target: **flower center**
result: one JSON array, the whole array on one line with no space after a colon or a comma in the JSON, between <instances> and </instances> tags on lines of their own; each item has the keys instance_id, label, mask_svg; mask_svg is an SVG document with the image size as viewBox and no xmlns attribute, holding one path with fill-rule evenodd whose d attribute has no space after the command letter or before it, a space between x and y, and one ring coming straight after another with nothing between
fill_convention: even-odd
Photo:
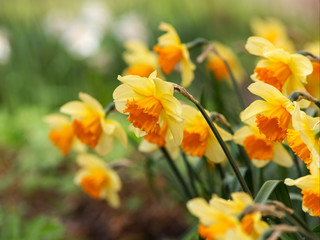
<instances>
[{"instance_id":1,"label":"flower center","mask_svg":"<svg viewBox=\"0 0 320 240\"><path fill-rule=\"evenodd\" d=\"M161 67L162 71L166 74L170 74L178 62L180 62L183 58L181 47L179 46L172 45L164 47L160 47L156 45L153 50L159 54L158 59L158 61Z\"/></svg>"},{"instance_id":2,"label":"flower center","mask_svg":"<svg viewBox=\"0 0 320 240\"><path fill-rule=\"evenodd\" d=\"M254 221L253 214L248 214L244 216L241 221L241 228L243 231L244 232L248 235L250 235L252 233L254 226Z\"/></svg>"},{"instance_id":3,"label":"flower center","mask_svg":"<svg viewBox=\"0 0 320 240\"><path fill-rule=\"evenodd\" d=\"M206 151L208 145L209 133L208 128L202 125L198 125L190 129L184 129L183 134L183 139L181 145L183 151L188 152L190 155L195 156L202 157Z\"/></svg>"},{"instance_id":4,"label":"flower center","mask_svg":"<svg viewBox=\"0 0 320 240\"><path fill-rule=\"evenodd\" d=\"M257 74L257 78L262 81L275 87L280 91L282 91L282 88L285 82L291 74L291 71L288 65L282 62L276 62L264 67L258 67L253 71Z\"/></svg>"},{"instance_id":5,"label":"flower center","mask_svg":"<svg viewBox=\"0 0 320 240\"><path fill-rule=\"evenodd\" d=\"M149 76L155 69L151 66L147 64L136 64L126 69L125 74L128 75L137 75L141 77L149 77Z\"/></svg>"},{"instance_id":6,"label":"flower center","mask_svg":"<svg viewBox=\"0 0 320 240\"><path fill-rule=\"evenodd\" d=\"M163 108L161 103L159 100L152 96L148 97L146 97L137 101L133 100L131 101L127 100L127 105L126 103L127 108L122 112L125 113L129 113L129 117L126 119L128 120L132 123L134 127L138 128L143 131L149 134L156 133L160 132L160 125L158 124L160 113L161 112Z\"/></svg>"},{"instance_id":7,"label":"flower center","mask_svg":"<svg viewBox=\"0 0 320 240\"><path fill-rule=\"evenodd\" d=\"M262 136L258 136L253 134L248 136L244 139L244 147L247 153L251 159L262 160L268 160L272 158L273 156L273 145L272 141L268 140L264 137Z\"/></svg>"},{"instance_id":8,"label":"flower center","mask_svg":"<svg viewBox=\"0 0 320 240\"><path fill-rule=\"evenodd\" d=\"M314 216L320 216L320 197L319 193L315 192L311 190L302 190L301 192L303 195L303 200L302 198L303 204L307 209L312 211L311 215Z\"/></svg>"},{"instance_id":9,"label":"flower center","mask_svg":"<svg viewBox=\"0 0 320 240\"><path fill-rule=\"evenodd\" d=\"M305 143L301 139L299 131L293 129L289 129L287 133L287 138L289 145L296 155L298 155L301 159L303 161L307 164L307 168L310 169L310 164L312 160L310 151Z\"/></svg>"},{"instance_id":10,"label":"flower center","mask_svg":"<svg viewBox=\"0 0 320 240\"><path fill-rule=\"evenodd\" d=\"M229 75L228 70L225 64L222 59L216 58L212 58L214 59L210 59L207 63L207 69L211 70L215 76L218 80L222 80L226 78ZM229 63L232 69L232 61L229 60Z\"/></svg>"},{"instance_id":11,"label":"flower center","mask_svg":"<svg viewBox=\"0 0 320 240\"><path fill-rule=\"evenodd\" d=\"M83 143L88 144L89 144L90 148L94 148L98 143L100 137L102 133L102 127L100 121L100 116L96 114L93 113L82 120L80 121L76 119L74 119L73 123L74 131L77 136Z\"/></svg>"},{"instance_id":12,"label":"flower center","mask_svg":"<svg viewBox=\"0 0 320 240\"><path fill-rule=\"evenodd\" d=\"M236 225L225 217L223 219L219 220L219 222L215 224L208 227L201 224L199 225L198 230L199 235L203 238L207 240L212 240L216 239L214 237L218 235L221 235L227 232L230 228L234 228L235 226Z\"/></svg>"},{"instance_id":13,"label":"flower center","mask_svg":"<svg viewBox=\"0 0 320 240\"><path fill-rule=\"evenodd\" d=\"M54 144L56 146L61 150L64 155L66 155L68 154L73 141L74 133L73 129L71 125L67 125L62 128L63 129L57 130L52 130L49 135L49 138Z\"/></svg>"},{"instance_id":14,"label":"flower center","mask_svg":"<svg viewBox=\"0 0 320 240\"><path fill-rule=\"evenodd\" d=\"M94 169L90 174L82 178L81 183L80 183L84 191L85 192L95 199L99 199L101 190L104 188L109 181L109 178L107 174L101 169Z\"/></svg>"},{"instance_id":15,"label":"flower center","mask_svg":"<svg viewBox=\"0 0 320 240\"><path fill-rule=\"evenodd\" d=\"M165 139L168 127L169 126L165 123L161 129L160 129L158 133L151 133L144 136L145 139L151 143L157 144L159 147L163 147L164 146L166 142Z\"/></svg>"},{"instance_id":16,"label":"flower center","mask_svg":"<svg viewBox=\"0 0 320 240\"><path fill-rule=\"evenodd\" d=\"M258 114L256 115L256 119L257 127L259 128L260 134L264 134L267 138L268 139L274 141L282 142L286 136L287 131L289 124L291 120L291 116L289 112L283 107L281 106L277 106L271 111L265 114Z\"/></svg>"}]
</instances>

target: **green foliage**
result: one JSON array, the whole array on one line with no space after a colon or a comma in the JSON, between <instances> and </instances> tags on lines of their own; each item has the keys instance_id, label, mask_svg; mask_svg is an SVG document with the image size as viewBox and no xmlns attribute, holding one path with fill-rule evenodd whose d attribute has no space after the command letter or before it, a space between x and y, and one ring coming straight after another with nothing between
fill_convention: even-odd
<instances>
[{"instance_id":1,"label":"green foliage","mask_svg":"<svg viewBox=\"0 0 320 240\"><path fill-rule=\"evenodd\" d=\"M56 218L52 218L45 216L37 216L27 220L16 210L18 209L4 210L2 207L0 210L0 229L1 227L0 236L0 240L21 240L19 239L30 240L40 239L43 240L60 240L64 239L65 230L63 224Z\"/></svg>"}]
</instances>

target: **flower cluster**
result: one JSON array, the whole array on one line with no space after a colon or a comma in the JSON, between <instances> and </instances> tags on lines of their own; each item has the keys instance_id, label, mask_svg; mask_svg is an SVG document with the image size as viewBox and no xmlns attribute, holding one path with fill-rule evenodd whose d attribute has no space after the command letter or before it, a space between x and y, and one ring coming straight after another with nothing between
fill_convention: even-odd
<instances>
[{"instance_id":1,"label":"flower cluster","mask_svg":"<svg viewBox=\"0 0 320 240\"><path fill-rule=\"evenodd\" d=\"M249 53L261 57L250 78L255 82L248 86L248 91L261 98L254 101L238 115L235 126L231 125L222 114L205 110L198 101L194 99L186 89L176 84L166 81L164 76L169 74L175 69L181 71L181 86L189 87L194 78L195 65L191 61L189 51L195 46L194 42L184 44L173 27L165 23L160 23L160 30L167 32L158 38L152 52L143 42L130 41L125 44L126 51L123 57L128 66L118 78L121 84L113 91L114 108L120 113L125 114L130 125L129 129L138 137L142 139L138 148L141 152L150 153L160 148L188 197L187 208L200 222L198 230L199 235L206 240L221 239L233 239L254 240L262 237L270 227L262 218L262 212L246 213L246 209L254 204L249 188L238 167L249 157L244 172L257 170L250 165L263 169L271 161L282 167L291 168L293 164L292 154L303 161L297 160L297 168L304 167L308 174L295 180L288 178L283 182L287 185L295 185L302 189L302 209L312 216L320 216L320 181L319 177L320 163L320 125L319 118L307 114L303 109L315 107L309 101L319 104L309 93L305 92L308 87L307 81L319 82L318 66L301 54L291 53L292 47L282 26L276 21L270 20L265 23L261 20L256 20L252 25L258 36L249 37L245 47ZM67 103L60 108L61 112L70 116L60 115L51 115L45 119L53 128L48 137L64 154L68 154L71 148L83 152L89 148L101 156L109 154L112 149L114 138L118 139L123 145L127 146L127 135L118 122L107 118L110 109L106 111L99 102L87 94L79 93L80 100ZM78 156L78 163L81 168L75 180L87 194L96 199L104 198L114 207L118 207L120 201L117 194L121 187L119 176L99 158L86 152ZM201 56L206 58L206 67L215 77L210 80L227 81L231 80L235 91L245 74L236 56L228 47L214 41L202 41L206 48ZM232 200L226 200L218 196L213 187L208 191L195 167L189 163L186 153L199 163L203 160L220 171L221 181L227 190L219 192L227 199L230 192ZM171 158L177 159L180 151L186 165L191 183L195 178L199 184L186 184L183 176ZM198 109L175 97L173 93L180 93L195 105ZM244 192L240 192L229 182L237 178ZM256 31L263 23L267 25L266 32ZM227 159L235 174L225 174L230 168ZM242 149L244 154L235 162L233 156L242 154ZM204 197L212 196L208 204ZM212 172L206 164L210 179ZM262 169L259 177L263 179ZM229 191L232 186L234 191Z\"/></svg>"}]
</instances>

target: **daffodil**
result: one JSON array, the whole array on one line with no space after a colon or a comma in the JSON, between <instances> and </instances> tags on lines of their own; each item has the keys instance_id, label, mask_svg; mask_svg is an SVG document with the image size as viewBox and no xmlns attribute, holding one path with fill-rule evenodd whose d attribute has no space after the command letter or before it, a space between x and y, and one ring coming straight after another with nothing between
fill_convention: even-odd
<instances>
[{"instance_id":1,"label":"daffodil","mask_svg":"<svg viewBox=\"0 0 320 240\"><path fill-rule=\"evenodd\" d=\"M254 94L259 96L265 100L257 100L250 104L240 115L241 120L250 124L255 118L255 121L260 133L265 135L268 140L282 142L286 136L288 128L291 123L291 114L294 110L294 106L292 102L283 95L279 90L272 86L268 84L261 82L255 82L248 87L249 91L250 91Z\"/></svg>"},{"instance_id":2,"label":"daffodil","mask_svg":"<svg viewBox=\"0 0 320 240\"><path fill-rule=\"evenodd\" d=\"M183 122L181 115L181 103L173 96L174 90L173 84L157 78L157 73L155 70L148 78L131 75L123 76L118 76L118 80L122 82L123 84L116 88L113 94L116 109L120 112L129 115L127 119L129 120L135 129L136 136L141 136L149 134L159 134L159 133L166 123L168 125L168 129L172 135L176 143L180 144L182 140L183 134L182 128Z\"/></svg>"},{"instance_id":3,"label":"daffodil","mask_svg":"<svg viewBox=\"0 0 320 240\"><path fill-rule=\"evenodd\" d=\"M224 236L228 235L230 231L235 231L244 236L251 237L248 239L259 239L265 231L269 228L267 223L261 220L261 213L257 212L252 214L246 214L241 220L238 220L237 215L241 213L246 208L253 204L253 199L248 194L241 192L231 194L232 200L226 200L214 195L209 202L201 198L197 198L187 201L187 207L190 212L199 219L200 224L198 230L200 236L206 239L225 239Z\"/></svg>"},{"instance_id":4,"label":"daffodil","mask_svg":"<svg viewBox=\"0 0 320 240\"><path fill-rule=\"evenodd\" d=\"M296 103L295 109L292 115L292 121L293 129L288 129L287 140L289 145L295 153L297 155L307 164L307 168L309 169L312 160L320 162L319 156L320 154L320 117L314 118L309 116L304 112L300 110L299 106Z\"/></svg>"},{"instance_id":5,"label":"daffodil","mask_svg":"<svg viewBox=\"0 0 320 240\"><path fill-rule=\"evenodd\" d=\"M57 148L59 148L64 155L67 155L70 151L71 148L77 150L75 151L82 152L86 150L85 145L82 144L77 138L75 134L73 129L71 120L67 117L61 114L52 114L45 117L44 121L48 123L52 129L49 134L49 138Z\"/></svg>"},{"instance_id":6,"label":"daffodil","mask_svg":"<svg viewBox=\"0 0 320 240\"><path fill-rule=\"evenodd\" d=\"M124 146L127 146L127 138L126 134L118 122L113 120L106 120L104 110L100 103L95 99L89 95L84 93L79 93L79 97L81 101L72 101L62 106L60 110L62 112L70 115L74 118L72 124L74 132L78 138L82 143L87 144L96 151L99 155L103 156L108 154L112 149L114 137L117 137Z\"/></svg>"},{"instance_id":7,"label":"daffodil","mask_svg":"<svg viewBox=\"0 0 320 240\"><path fill-rule=\"evenodd\" d=\"M291 40L288 38L287 34L286 29L283 23L277 19L273 18L262 19L258 18L253 18L250 23L252 31L254 36L262 37L270 42L275 46L279 48L282 48L288 51L293 52L294 50L293 44Z\"/></svg>"},{"instance_id":8,"label":"daffodil","mask_svg":"<svg viewBox=\"0 0 320 240\"><path fill-rule=\"evenodd\" d=\"M307 91L314 97L319 99L320 97L320 86L319 88L320 82L320 63L315 61L312 61L313 70L311 74L307 77L308 82L306 86ZM320 42L318 41L316 42L310 43L305 46L305 50L317 55L320 55Z\"/></svg>"},{"instance_id":9,"label":"daffodil","mask_svg":"<svg viewBox=\"0 0 320 240\"><path fill-rule=\"evenodd\" d=\"M162 71L166 74L170 74L177 64L181 62L181 67L182 81L181 85L185 87L189 86L194 78L194 74L195 66L190 59L189 52L186 45L181 43L181 41L177 33L174 28L170 25L162 22L159 27L160 30L168 32L158 38L158 44L154 47L154 51L158 53L158 61L161 67Z\"/></svg>"},{"instance_id":10,"label":"daffodil","mask_svg":"<svg viewBox=\"0 0 320 240\"><path fill-rule=\"evenodd\" d=\"M161 147L165 147L173 158L177 158L179 153L179 146L176 144L170 131L168 131L168 125L165 123L158 133L153 133L145 135L139 146L139 151L149 153L154 151Z\"/></svg>"},{"instance_id":11,"label":"daffodil","mask_svg":"<svg viewBox=\"0 0 320 240\"><path fill-rule=\"evenodd\" d=\"M181 145L182 149L186 152L193 156L203 157L203 155L215 163L223 162L226 158L226 157L218 141L212 132L204 117L199 111L192 107L188 105L182 105L182 115L185 120L183 128L183 139ZM224 141L232 140L232 135L227 132L220 127L216 126L217 129L221 136Z\"/></svg>"},{"instance_id":12,"label":"daffodil","mask_svg":"<svg viewBox=\"0 0 320 240\"><path fill-rule=\"evenodd\" d=\"M236 79L239 83L243 80L244 72L241 65L236 56L230 48L218 42L212 42L212 43L216 48L221 55L227 60L234 75ZM224 81L228 79L229 77L229 73L227 68L224 62L220 57L215 54L211 52L207 55L207 59L206 66L208 70L212 72L216 79L220 81Z\"/></svg>"},{"instance_id":13,"label":"daffodil","mask_svg":"<svg viewBox=\"0 0 320 240\"><path fill-rule=\"evenodd\" d=\"M281 143L277 142L271 141L265 137L265 135L259 133L259 129L255 126L245 126L237 130L233 136L234 140L237 144L242 145L255 166L259 168L264 166L270 162L270 160L273 161L281 166L286 167L291 167L293 162L289 154L286 150Z\"/></svg>"},{"instance_id":14,"label":"daffodil","mask_svg":"<svg viewBox=\"0 0 320 240\"><path fill-rule=\"evenodd\" d=\"M320 216L320 170L319 161L312 161L310 165L310 173L312 174L296 179L297 180L288 179L290 178L285 179L285 184L290 186L294 185L301 189L301 194L303 195L302 202L302 207L303 211L307 212L312 216Z\"/></svg>"},{"instance_id":15,"label":"daffodil","mask_svg":"<svg viewBox=\"0 0 320 240\"><path fill-rule=\"evenodd\" d=\"M285 96L289 96L293 91L301 90L305 91L304 85L307 81L307 77L312 71L312 65L309 59L299 54L291 54L287 52L283 49L274 47L272 43L267 40L263 38L257 37L250 37L247 42L245 47L251 54L263 57L263 59L259 61L254 71L254 74L251 76L254 81L260 81L264 82L273 86L283 93Z\"/></svg>"},{"instance_id":16,"label":"daffodil","mask_svg":"<svg viewBox=\"0 0 320 240\"><path fill-rule=\"evenodd\" d=\"M90 154L80 154L77 159L77 163L81 168L77 173L75 178L75 182L82 187L83 191L89 195L93 198L98 199L105 199L111 206L115 208L119 207L120 203L118 193L121 188L121 181L117 173L113 169L109 168L105 162L99 158L94 155Z\"/></svg>"},{"instance_id":17,"label":"daffodil","mask_svg":"<svg viewBox=\"0 0 320 240\"><path fill-rule=\"evenodd\" d=\"M148 49L145 43L139 41L133 40L132 40L125 43L126 52L123 55L124 60L129 66L125 69L124 74L127 75L137 75L143 77L147 77L153 72L156 70L160 70L158 63L156 54Z\"/></svg>"}]
</instances>

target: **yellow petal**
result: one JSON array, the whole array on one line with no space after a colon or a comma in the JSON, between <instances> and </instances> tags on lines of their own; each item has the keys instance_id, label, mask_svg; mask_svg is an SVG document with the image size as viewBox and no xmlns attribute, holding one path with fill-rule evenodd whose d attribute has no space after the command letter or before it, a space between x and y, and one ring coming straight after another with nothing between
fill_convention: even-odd
<instances>
[{"instance_id":1,"label":"yellow petal","mask_svg":"<svg viewBox=\"0 0 320 240\"><path fill-rule=\"evenodd\" d=\"M106 164L99 158L96 156L92 154L86 153L82 153L77 156L77 161L78 165L84 168L93 167L105 168Z\"/></svg>"},{"instance_id":2,"label":"yellow petal","mask_svg":"<svg viewBox=\"0 0 320 240\"><path fill-rule=\"evenodd\" d=\"M87 104L93 109L98 112L101 116L104 116L104 110L101 104L95 99L91 96L85 93L80 92L79 95L79 99L83 101L83 102Z\"/></svg>"},{"instance_id":3,"label":"yellow petal","mask_svg":"<svg viewBox=\"0 0 320 240\"><path fill-rule=\"evenodd\" d=\"M138 148L139 150L140 151L146 153L150 153L156 151L159 147L155 144L151 143L144 139L142 139L141 143L140 143Z\"/></svg>"},{"instance_id":4,"label":"yellow petal","mask_svg":"<svg viewBox=\"0 0 320 240\"><path fill-rule=\"evenodd\" d=\"M257 100L252 103L243 111L240 114L241 121L245 122L251 120L249 119L254 118L255 120L256 114L271 110L273 107L273 105L267 102L261 100Z\"/></svg>"},{"instance_id":5,"label":"yellow petal","mask_svg":"<svg viewBox=\"0 0 320 240\"><path fill-rule=\"evenodd\" d=\"M293 163L292 159L289 154L286 150L282 145L281 143L277 142L274 143L273 156L273 161L281 166L289 168L290 167L294 164Z\"/></svg>"},{"instance_id":6,"label":"yellow petal","mask_svg":"<svg viewBox=\"0 0 320 240\"><path fill-rule=\"evenodd\" d=\"M74 116L82 118L86 116L88 113L88 109L84 103L79 101L72 101L65 104L60 108L60 112Z\"/></svg>"},{"instance_id":7,"label":"yellow petal","mask_svg":"<svg viewBox=\"0 0 320 240\"><path fill-rule=\"evenodd\" d=\"M113 93L114 103L115 101L115 107L117 110L118 111L122 113L126 108L127 100L132 101L133 99L137 101L141 99L143 96L140 95L135 92L128 86L124 84L122 84L115 89Z\"/></svg>"},{"instance_id":8,"label":"yellow petal","mask_svg":"<svg viewBox=\"0 0 320 240\"><path fill-rule=\"evenodd\" d=\"M105 156L110 153L113 147L114 140L113 137L104 133L102 133L100 138L99 139L98 143L95 148L94 148L97 153L101 156Z\"/></svg>"},{"instance_id":9,"label":"yellow petal","mask_svg":"<svg viewBox=\"0 0 320 240\"><path fill-rule=\"evenodd\" d=\"M250 53L254 55L261 56L263 56L264 51L271 49L275 48L274 47L269 41L263 38L259 37L249 37L245 46L246 50Z\"/></svg>"},{"instance_id":10,"label":"yellow petal","mask_svg":"<svg viewBox=\"0 0 320 240\"><path fill-rule=\"evenodd\" d=\"M231 196L232 198L235 202L243 204L244 206L245 207L251 204L253 204L253 200L251 196L248 194L244 192L234 192L236 193L232 193Z\"/></svg>"},{"instance_id":11,"label":"yellow petal","mask_svg":"<svg viewBox=\"0 0 320 240\"><path fill-rule=\"evenodd\" d=\"M271 160L263 160L251 159L252 162L255 167L260 168L261 168L267 165L270 161Z\"/></svg>"},{"instance_id":12,"label":"yellow petal","mask_svg":"<svg viewBox=\"0 0 320 240\"><path fill-rule=\"evenodd\" d=\"M248 126L244 126L242 127L235 132L233 136L233 140L236 141L234 142L240 145L243 145L243 142L245 138L249 135L255 134L255 133L252 129L252 128Z\"/></svg>"},{"instance_id":13,"label":"yellow petal","mask_svg":"<svg viewBox=\"0 0 320 240\"><path fill-rule=\"evenodd\" d=\"M194 71L196 67L191 61L190 59L189 52L184 44L182 49L183 55L183 59L181 62L181 68L182 80L181 84L183 87L187 87L190 85L194 78Z\"/></svg>"},{"instance_id":14,"label":"yellow petal","mask_svg":"<svg viewBox=\"0 0 320 240\"><path fill-rule=\"evenodd\" d=\"M291 54L292 60L289 65L291 70L295 75L302 76L306 76L312 73L313 69L311 62L308 58L300 54Z\"/></svg>"},{"instance_id":15,"label":"yellow petal","mask_svg":"<svg viewBox=\"0 0 320 240\"><path fill-rule=\"evenodd\" d=\"M158 78L154 77L154 82L156 91L155 93L155 97L160 98L161 98L162 95L165 94L173 95L174 91L174 88L172 84L173 83L167 82Z\"/></svg>"},{"instance_id":16,"label":"yellow petal","mask_svg":"<svg viewBox=\"0 0 320 240\"><path fill-rule=\"evenodd\" d=\"M118 79L118 80L127 85L135 92L140 95L147 96L153 95L153 94L155 91L155 87L154 83L151 79L134 75L120 76L119 74Z\"/></svg>"},{"instance_id":17,"label":"yellow petal","mask_svg":"<svg viewBox=\"0 0 320 240\"><path fill-rule=\"evenodd\" d=\"M287 178L286 178L284 182L285 184L291 186L295 185L301 189L304 190L312 189L315 183L315 179L312 175L308 175L303 177L302 177L295 180Z\"/></svg>"},{"instance_id":18,"label":"yellow petal","mask_svg":"<svg viewBox=\"0 0 320 240\"><path fill-rule=\"evenodd\" d=\"M44 117L44 120L51 128L58 129L62 128L66 125L70 124L71 122L69 118L61 114L51 114Z\"/></svg>"},{"instance_id":19,"label":"yellow petal","mask_svg":"<svg viewBox=\"0 0 320 240\"><path fill-rule=\"evenodd\" d=\"M264 52L263 56L274 62L278 62L279 61L284 63L287 64L289 63L291 59L291 55L287 52L284 50L280 48L275 48L277 49L272 49L264 51Z\"/></svg>"},{"instance_id":20,"label":"yellow petal","mask_svg":"<svg viewBox=\"0 0 320 240\"><path fill-rule=\"evenodd\" d=\"M216 139L214 139L210 137L208 142L208 146L205 155L208 159L209 160L215 163L220 163L226 160L226 156L222 148Z\"/></svg>"},{"instance_id":21,"label":"yellow petal","mask_svg":"<svg viewBox=\"0 0 320 240\"><path fill-rule=\"evenodd\" d=\"M181 144L183 137L183 121L177 121L169 115L168 114L165 118L167 121L168 127L173 137L176 144L179 145Z\"/></svg>"},{"instance_id":22,"label":"yellow petal","mask_svg":"<svg viewBox=\"0 0 320 240\"><path fill-rule=\"evenodd\" d=\"M200 223L205 225L208 226L215 224L217 221L217 214L209 205L206 200L205 200L201 198L195 198L193 199L188 201L187 203L187 207L191 214L199 218Z\"/></svg>"},{"instance_id":23,"label":"yellow petal","mask_svg":"<svg viewBox=\"0 0 320 240\"><path fill-rule=\"evenodd\" d=\"M279 103L284 102L290 102L279 90L272 86L268 84L261 82L254 82L256 83L252 83L248 88L248 90L254 94L259 96L266 100L267 102L272 103L276 105L279 105Z\"/></svg>"},{"instance_id":24,"label":"yellow petal","mask_svg":"<svg viewBox=\"0 0 320 240\"><path fill-rule=\"evenodd\" d=\"M158 38L158 43L161 47L166 46L180 44L180 39L176 31L173 27L172 25L162 22L161 21L159 28L161 31L165 31L168 32L164 34Z\"/></svg>"}]
</instances>

